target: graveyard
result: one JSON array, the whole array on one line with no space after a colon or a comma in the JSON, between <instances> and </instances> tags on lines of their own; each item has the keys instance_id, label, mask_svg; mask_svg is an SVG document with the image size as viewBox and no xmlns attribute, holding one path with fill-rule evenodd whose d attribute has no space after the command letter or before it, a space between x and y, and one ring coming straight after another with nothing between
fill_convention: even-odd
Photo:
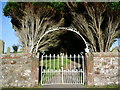
<instances>
[{"instance_id":1,"label":"graveyard","mask_svg":"<svg viewBox=\"0 0 120 90\"><path fill-rule=\"evenodd\" d=\"M11 18L11 23L16 35L20 42L20 45L14 44L12 46L6 45L9 43L4 41L6 39L0 39L0 67L1 71L0 76L0 87L4 89L6 88L10 88L14 89L19 88L114 88L118 89L120 84L120 79L119 81L120 73L120 68L119 64L120 56L120 51L119 44L115 46L114 41L119 43L120 35L119 31L120 19L119 3L109 2L111 3L95 2L36 2L16 2L6 2L3 8L3 13L6 18Z\"/></svg>"}]
</instances>

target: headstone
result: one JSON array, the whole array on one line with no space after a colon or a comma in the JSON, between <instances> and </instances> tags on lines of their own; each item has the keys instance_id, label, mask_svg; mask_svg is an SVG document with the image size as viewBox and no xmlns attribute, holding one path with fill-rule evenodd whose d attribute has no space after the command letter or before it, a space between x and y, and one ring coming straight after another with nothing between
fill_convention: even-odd
<instances>
[{"instance_id":1,"label":"headstone","mask_svg":"<svg viewBox=\"0 0 120 90\"><path fill-rule=\"evenodd\" d=\"M4 41L2 40L0 40L0 54L3 54L4 52Z\"/></svg>"},{"instance_id":2,"label":"headstone","mask_svg":"<svg viewBox=\"0 0 120 90\"><path fill-rule=\"evenodd\" d=\"M10 53L10 47L8 47L7 50L7 54Z\"/></svg>"}]
</instances>

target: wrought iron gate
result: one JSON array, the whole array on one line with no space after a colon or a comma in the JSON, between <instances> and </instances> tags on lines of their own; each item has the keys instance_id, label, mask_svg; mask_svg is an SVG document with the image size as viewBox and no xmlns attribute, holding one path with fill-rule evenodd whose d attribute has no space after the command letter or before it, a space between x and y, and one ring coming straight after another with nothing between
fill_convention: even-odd
<instances>
[{"instance_id":1,"label":"wrought iron gate","mask_svg":"<svg viewBox=\"0 0 120 90\"><path fill-rule=\"evenodd\" d=\"M59 84L84 84L84 56L82 54L74 55L76 54L72 55L63 55L65 54L58 55L52 54L54 55L49 54L51 55L43 55L42 54L40 63L41 67L41 85Z\"/></svg>"}]
</instances>

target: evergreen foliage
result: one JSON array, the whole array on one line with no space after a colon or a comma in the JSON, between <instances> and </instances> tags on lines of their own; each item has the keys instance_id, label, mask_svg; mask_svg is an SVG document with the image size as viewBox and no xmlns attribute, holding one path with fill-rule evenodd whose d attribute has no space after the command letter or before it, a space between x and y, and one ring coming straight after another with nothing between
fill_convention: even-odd
<instances>
[{"instance_id":1,"label":"evergreen foliage","mask_svg":"<svg viewBox=\"0 0 120 90\"><path fill-rule=\"evenodd\" d=\"M13 27L17 33L20 39L23 46L23 47L27 48L31 48L30 52L34 52L35 49L39 47L35 45L38 45L39 39L44 33L47 29L53 26L53 27L66 26L72 26L78 29L83 36L89 43L90 44L93 51L109 51L109 49L114 42L115 41L114 39L118 37L118 32L120 28L119 17L120 2L110 2L106 3L106 2L101 3L91 2L92 3L86 2L7 2L6 6L3 9L3 11L4 15L11 18L11 21L13 25ZM45 46L43 45L42 45L43 47Z\"/></svg>"},{"instance_id":2,"label":"evergreen foliage","mask_svg":"<svg viewBox=\"0 0 120 90\"><path fill-rule=\"evenodd\" d=\"M18 50L19 46L17 45L13 45L12 47L14 51L14 53L18 52Z\"/></svg>"}]
</instances>

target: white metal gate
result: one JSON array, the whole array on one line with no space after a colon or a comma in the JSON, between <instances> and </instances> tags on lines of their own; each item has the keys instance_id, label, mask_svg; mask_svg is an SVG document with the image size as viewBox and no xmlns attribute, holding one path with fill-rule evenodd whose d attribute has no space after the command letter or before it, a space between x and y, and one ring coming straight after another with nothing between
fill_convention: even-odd
<instances>
[{"instance_id":1,"label":"white metal gate","mask_svg":"<svg viewBox=\"0 0 120 90\"><path fill-rule=\"evenodd\" d=\"M82 54L74 55L76 54L72 55L63 55L65 54L58 55L52 54L54 55L49 54L51 55L43 55L42 54L40 63L41 67L41 85L45 85L58 84L84 84L84 56Z\"/></svg>"}]
</instances>

